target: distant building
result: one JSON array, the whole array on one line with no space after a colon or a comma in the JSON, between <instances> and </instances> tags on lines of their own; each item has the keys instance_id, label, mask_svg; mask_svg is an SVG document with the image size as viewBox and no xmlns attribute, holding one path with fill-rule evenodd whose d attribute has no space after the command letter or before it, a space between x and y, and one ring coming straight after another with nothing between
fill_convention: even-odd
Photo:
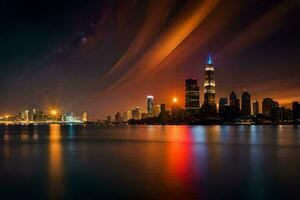
<instances>
[{"instance_id":1,"label":"distant building","mask_svg":"<svg viewBox=\"0 0 300 200\"><path fill-rule=\"evenodd\" d=\"M253 115L255 115L259 114L259 105L258 101L254 101L256 102L253 102Z\"/></svg>"},{"instance_id":2,"label":"distant building","mask_svg":"<svg viewBox=\"0 0 300 200\"><path fill-rule=\"evenodd\" d=\"M197 84L197 79L187 79L185 82L185 109L190 112L193 112L199 110L200 106L199 93L199 87Z\"/></svg>"},{"instance_id":3,"label":"distant building","mask_svg":"<svg viewBox=\"0 0 300 200\"><path fill-rule=\"evenodd\" d=\"M112 121L112 117L111 116L107 116L107 120L106 118L107 123L111 123Z\"/></svg>"},{"instance_id":4,"label":"distant building","mask_svg":"<svg viewBox=\"0 0 300 200\"><path fill-rule=\"evenodd\" d=\"M160 107L161 111L159 115L159 119L163 122L165 123L169 120L170 116L170 112L166 110L166 106L165 104L161 104Z\"/></svg>"},{"instance_id":5,"label":"distant building","mask_svg":"<svg viewBox=\"0 0 300 200\"><path fill-rule=\"evenodd\" d=\"M29 122L30 121L29 118L29 110L25 110L24 115L24 121Z\"/></svg>"},{"instance_id":6,"label":"distant building","mask_svg":"<svg viewBox=\"0 0 300 200\"><path fill-rule=\"evenodd\" d=\"M29 121L34 121L34 117L35 109L30 110L28 111L28 115Z\"/></svg>"},{"instance_id":7,"label":"distant building","mask_svg":"<svg viewBox=\"0 0 300 200\"><path fill-rule=\"evenodd\" d=\"M73 112L68 112L70 113L64 113L62 116L62 122L67 123L80 123L82 122L79 116L78 118Z\"/></svg>"},{"instance_id":8,"label":"distant building","mask_svg":"<svg viewBox=\"0 0 300 200\"><path fill-rule=\"evenodd\" d=\"M145 119L149 118L149 114L147 113L142 113L141 115L141 119Z\"/></svg>"},{"instance_id":9,"label":"distant building","mask_svg":"<svg viewBox=\"0 0 300 200\"><path fill-rule=\"evenodd\" d=\"M33 121L38 122L42 122L46 120L46 116L43 112L38 110L37 112L36 110L33 116Z\"/></svg>"},{"instance_id":10,"label":"distant building","mask_svg":"<svg viewBox=\"0 0 300 200\"><path fill-rule=\"evenodd\" d=\"M115 122L117 123L121 123L122 121L122 117L120 112L117 112L115 115Z\"/></svg>"},{"instance_id":11,"label":"distant building","mask_svg":"<svg viewBox=\"0 0 300 200\"><path fill-rule=\"evenodd\" d=\"M160 106L161 112L162 113L166 112L166 105L165 104L161 104Z\"/></svg>"},{"instance_id":12,"label":"distant building","mask_svg":"<svg viewBox=\"0 0 300 200\"><path fill-rule=\"evenodd\" d=\"M279 123L282 116L282 111L280 107L279 106L279 105L274 104L271 108L271 119L272 123Z\"/></svg>"},{"instance_id":13,"label":"distant building","mask_svg":"<svg viewBox=\"0 0 300 200\"><path fill-rule=\"evenodd\" d=\"M122 120L124 122L128 122L131 118L132 120L132 115L131 111L127 111L123 113Z\"/></svg>"},{"instance_id":14,"label":"distant building","mask_svg":"<svg viewBox=\"0 0 300 200\"><path fill-rule=\"evenodd\" d=\"M299 121L300 123L300 103L298 102L293 102L292 105L292 111L293 121L298 123Z\"/></svg>"},{"instance_id":15,"label":"distant building","mask_svg":"<svg viewBox=\"0 0 300 200\"><path fill-rule=\"evenodd\" d=\"M140 118L140 114L141 116L140 112L140 108L139 107L135 107L132 111L132 119L137 120L141 119Z\"/></svg>"},{"instance_id":16,"label":"distant building","mask_svg":"<svg viewBox=\"0 0 300 200\"><path fill-rule=\"evenodd\" d=\"M83 122L87 122L88 121L87 112L84 112L82 116L82 120Z\"/></svg>"},{"instance_id":17,"label":"distant building","mask_svg":"<svg viewBox=\"0 0 300 200\"><path fill-rule=\"evenodd\" d=\"M234 91L232 91L230 95L230 106L236 107L236 108L240 109L240 102L236 95Z\"/></svg>"},{"instance_id":18,"label":"distant building","mask_svg":"<svg viewBox=\"0 0 300 200\"><path fill-rule=\"evenodd\" d=\"M223 97L224 98L220 98L219 103L219 113L220 111L221 110L226 106L228 105L228 99Z\"/></svg>"},{"instance_id":19,"label":"distant building","mask_svg":"<svg viewBox=\"0 0 300 200\"><path fill-rule=\"evenodd\" d=\"M154 97L152 96L147 96L147 111L148 117L152 117L154 114Z\"/></svg>"},{"instance_id":20,"label":"distant building","mask_svg":"<svg viewBox=\"0 0 300 200\"><path fill-rule=\"evenodd\" d=\"M132 119L132 112L131 111L127 111L128 120Z\"/></svg>"},{"instance_id":21,"label":"distant building","mask_svg":"<svg viewBox=\"0 0 300 200\"><path fill-rule=\"evenodd\" d=\"M161 111L161 105L156 105L154 109L154 116L157 117L158 117Z\"/></svg>"},{"instance_id":22,"label":"distant building","mask_svg":"<svg viewBox=\"0 0 300 200\"><path fill-rule=\"evenodd\" d=\"M251 95L245 90L242 95L241 109L243 117L244 116L250 116L251 114Z\"/></svg>"},{"instance_id":23,"label":"distant building","mask_svg":"<svg viewBox=\"0 0 300 200\"><path fill-rule=\"evenodd\" d=\"M279 122L285 123L289 123L293 121L292 110L284 107L281 107L280 110L279 118Z\"/></svg>"},{"instance_id":24,"label":"distant building","mask_svg":"<svg viewBox=\"0 0 300 200\"><path fill-rule=\"evenodd\" d=\"M270 98L264 98L262 104L262 113L267 116L271 117L272 113L272 109L276 110L274 109L276 108L279 106L278 102L272 100L274 99ZM276 113L276 112L275 110L273 113L273 117Z\"/></svg>"},{"instance_id":25,"label":"distant building","mask_svg":"<svg viewBox=\"0 0 300 200\"><path fill-rule=\"evenodd\" d=\"M122 122L127 122L129 119L128 112L124 112L122 118Z\"/></svg>"}]
</instances>

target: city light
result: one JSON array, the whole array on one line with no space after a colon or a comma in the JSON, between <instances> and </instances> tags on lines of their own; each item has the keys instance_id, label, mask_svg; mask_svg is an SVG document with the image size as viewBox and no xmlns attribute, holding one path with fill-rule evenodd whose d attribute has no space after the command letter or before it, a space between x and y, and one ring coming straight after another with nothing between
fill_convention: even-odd
<instances>
[{"instance_id":1,"label":"city light","mask_svg":"<svg viewBox=\"0 0 300 200\"><path fill-rule=\"evenodd\" d=\"M57 115L57 110L52 110L51 113L53 115Z\"/></svg>"},{"instance_id":2,"label":"city light","mask_svg":"<svg viewBox=\"0 0 300 200\"><path fill-rule=\"evenodd\" d=\"M172 101L173 103L177 103L178 101L177 97L173 97Z\"/></svg>"}]
</instances>

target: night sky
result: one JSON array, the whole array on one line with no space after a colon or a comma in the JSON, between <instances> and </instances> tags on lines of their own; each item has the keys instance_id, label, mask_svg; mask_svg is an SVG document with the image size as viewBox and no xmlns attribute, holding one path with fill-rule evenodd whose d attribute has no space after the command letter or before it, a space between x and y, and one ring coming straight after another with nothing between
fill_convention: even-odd
<instances>
[{"instance_id":1,"label":"night sky","mask_svg":"<svg viewBox=\"0 0 300 200\"><path fill-rule=\"evenodd\" d=\"M0 5L1 27L0 38L0 113L10 113L33 107L45 110L56 107L65 112L72 111L79 113L87 111L92 118L100 118L118 111L123 112L137 105L145 109L146 95L153 94L156 103L169 103L173 96L179 97L179 103L183 106L184 96L184 79L189 78L197 78L202 89L204 74L204 66L208 54L212 54L216 73L217 97L226 96L233 90L239 95L246 89L252 94L252 100L260 100L264 97L271 97L283 104L300 99L300 0L294 0L169 0L25 0L1 0ZM203 88L200 95L203 97Z\"/></svg>"}]
</instances>

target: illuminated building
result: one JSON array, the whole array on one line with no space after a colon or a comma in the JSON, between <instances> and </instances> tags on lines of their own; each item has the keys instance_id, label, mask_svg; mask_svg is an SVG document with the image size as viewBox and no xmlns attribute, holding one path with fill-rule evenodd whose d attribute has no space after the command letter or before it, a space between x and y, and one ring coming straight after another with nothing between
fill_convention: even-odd
<instances>
[{"instance_id":1,"label":"illuminated building","mask_svg":"<svg viewBox=\"0 0 300 200\"><path fill-rule=\"evenodd\" d=\"M79 117L75 116L73 112L68 112L70 113L64 113L62 116L62 122L67 123L82 123L81 119Z\"/></svg>"},{"instance_id":2,"label":"illuminated building","mask_svg":"<svg viewBox=\"0 0 300 200\"><path fill-rule=\"evenodd\" d=\"M245 90L242 95L241 109L243 117L244 116L250 116L251 114L251 95Z\"/></svg>"},{"instance_id":3,"label":"illuminated building","mask_svg":"<svg viewBox=\"0 0 300 200\"><path fill-rule=\"evenodd\" d=\"M262 102L262 113L267 116L271 117L272 113L272 109L274 109L274 110L279 106L278 102L272 100L274 99L270 98L264 98ZM275 112L274 113L275 115Z\"/></svg>"},{"instance_id":4,"label":"illuminated building","mask_svg":"<svg viewBox=\"0 0 300 200\"><path fill-rule=\"evenodd\" d=\"M259 105L258 101L254 101L256 102L253 102L253 115L255 115L259 114Z\"/></svg>"},{"instance_id":5,"label":"illuminated building","mask_svg":"<svg viewBox=\"0 0 300 200\"><path fill-rule=\"evenodd\" d=\"M24 121L29 122L29 110L25 110L24 115Z\"/></svg>"},{"instance_id":6,"label":"illuminated building","mask_svg":"<svg viewBox=\"0 0 300 200\"><path fill-rule=\"evenodd\" d=\"M122 121L125 122L127 122L130 118L129 119L129 115L128 111L126 112L124 112L122 117Z\"/></svg>"},{"instance_id":7,"label":"illuminated building","mask_svg":"<svg viewBox=\"0 0 300 200\"><path fill-rule=\"evenodd\" d=\"M140 108L139 107L135 107L132 111L132 119L137 120L141 119L140 118L140 114L141 116L140 112Z\"/></svg>"},{"instance_id":8,"label":"illuminated building","mask_svg":"<svg viewBox=\"0 0 300 200\"><path fill-rule=\"evenodd\" d=\"M152 96L147 96L147 111L148 117L152 117L154 114L154 97Z\"/></svg>"},{"instance_id":9,"label":"illuminated building","mask_svg":"<svg viewBox=\"0 0 300 200\"><path fill-rule=\"evenodd\" d=\"M220 111L221 110L226 106L228 105L228 99L223 97L224 98L220 98L219 103L219 113Z\"/></svg>"},{"instance_id":10,"label":"illuminated building","mask_svg":"<svg viewBox=\"0 0 300 200\"><path fill-rule=\"evenodd\" d=\"M205 67L205 73L204 90L204 104L209 104L207 105L215 106L215 84L214 69L211 56L209 56L207 63Z\"/></svg>"},{"instance_id":11,"label":"illuminated building","mask_svg":"<svg viewBox=\"0 0 300 200\"><path fill-rule=\"evenodd\" d=\"M84 112L82 116L82 120L83 122L87 122L88 121L87 116L87 112Z\"/></svg>"},{"instance_id":12,"label":"illuminated building","mask_svg":"<svg viewBox=\"0 0 300 200\"><path fill-rule=\"evenodd\" d=\"M197 80L195 79L187 79L185 82L185 109L190 112L198 111L200 107L199 94L199 87L197 84Z\"/></svg>"},{"instance_id":13,"label":"illuminated building","mask_svg":"<svg viewBox=\"0 0 300 200\"><path fill-rule=\"evenodd\" d=\"M161 105L156 105L154 109L154 116L157 117L158 117L161 111Z\"/></svg>"},{"instance_id":14,"label":"illuminated building","mask_svg":"<svg viewBox=\"0 0 300 200\"><path fill-rule=\"evenodd\" d=\"M293 102L292 105L292 109L293 121L297 123L299 123L300 121L300 103L298 102Z\"/></svg>"},{"instance_id":15,"label":"illuminated building","mask_svg":"<svg viewBox=\"0 0 300 200\"><path fill-rule=\"evenodd\" d=\"M205 68L205 72L204 91L204 102L202 106L201 107L201 112L204 118L215 118L217 113L215 99L215 86L216 86L214 74L214 67L213 65L211 56L209 56Z\"/></svg>"},{"instance_id":16,"label":"illuminated building","mask_svg":"<svg viewBox=\"0 0 300 200\"><path fill-rule=\"evenodd\" d=\"M236 108L240 109L240 102L236 95L234 91L232 91L230 95L230 106L236 107Z\"/></svg>"},{"instance_id":17,"label":"illuminated building","mask_svg":"<svg viewBox=\"0 0 300 200\"><path fill-rule=\"evenodd\" d=\"M34 121L34 117L35 109L31 109L33 110L28 110L28 121L32 121L30 122Z\"/></svg>"},{"instance_id":18,"label":"illuminated building","mask_svg":"<svg viewBox=\"0 0 300 200\"><path fill-rule=\"evenodd\" d=\"M132 119L131 111L127 111L127 118L128 120Z\"/></svg>"}]
</instances>

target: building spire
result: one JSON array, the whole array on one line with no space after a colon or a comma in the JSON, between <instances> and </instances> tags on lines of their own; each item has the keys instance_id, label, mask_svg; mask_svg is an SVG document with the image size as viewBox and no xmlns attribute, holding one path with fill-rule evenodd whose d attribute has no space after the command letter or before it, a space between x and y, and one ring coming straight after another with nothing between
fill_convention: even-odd
<instances>
[{"instance_id":1,"label":"building spire","mask_svg":"<svg viewBox=\"0 0 300 200\"><path fill-rule=\"evenodd\" d=\"M208 56L207 64L210 64L208 65L213 64L212 59L212 57L210 53Z\"/></svg>"}]
</instances>

